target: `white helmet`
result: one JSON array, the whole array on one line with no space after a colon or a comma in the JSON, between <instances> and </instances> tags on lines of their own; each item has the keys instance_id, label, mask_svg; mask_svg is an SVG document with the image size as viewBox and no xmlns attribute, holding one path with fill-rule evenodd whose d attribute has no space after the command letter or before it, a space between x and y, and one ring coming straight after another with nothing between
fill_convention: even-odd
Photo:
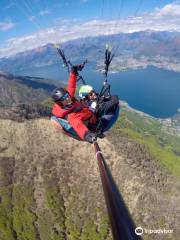
<instances>
[{"instance_id":1,"label":"white helmet","mask_svg":"<svg viewBox=\"0 0 180 240\"><path fill-rule=\"evenodd\" d=\"M91 91L93 91L93 87L89 85L84 85L80 87L79 92L79 97L82 99L86 98Z\"/></svg>"}]
</instances>

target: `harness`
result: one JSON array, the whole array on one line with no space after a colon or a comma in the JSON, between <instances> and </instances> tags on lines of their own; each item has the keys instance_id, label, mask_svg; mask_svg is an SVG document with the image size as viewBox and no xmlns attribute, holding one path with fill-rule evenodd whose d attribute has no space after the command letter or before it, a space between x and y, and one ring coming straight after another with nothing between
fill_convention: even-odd
<instances>
[{"instance_id":1,"label":"harness","mask_svg":"<svg viewBox=\"0 0 180 240\"><path fill-rule=\"evenodd\" d=\"M68 120L67 119L68 114L73 113L75 113L80 111L84 108L82 107L84 106L80 105L76 107L75 107L71 110L69 112L67 111L63 117L63 119L64 119ZM75 99L74 98L74 100L75 100ZM64 107L64 109L65 109L65 108Z\"/></svg>"}]
</instances>

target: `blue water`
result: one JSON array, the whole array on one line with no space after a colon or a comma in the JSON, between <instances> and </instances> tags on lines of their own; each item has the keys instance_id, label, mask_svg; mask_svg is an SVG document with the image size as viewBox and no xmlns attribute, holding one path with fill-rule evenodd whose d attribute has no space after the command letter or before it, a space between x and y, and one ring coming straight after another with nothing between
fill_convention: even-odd
<instances>
[{"instance_id":1,"label":"blue water","mask_svg":"<svg viewBox=\"0 0 180 240\"><path fill-rule=\"evenodd\" d=\"M120 99L126 101L131 107L149 114L155 117L161 118L165 118L173 116L177 111L180 107L180 73L165 70L152 67L148 67L147 69L135 70L130 70L115 74L109 74L109 81L111 84L112 93L119 95ZM49 66L36 69L29 69L25 71L16 73L21 74L27 74L27 75L43 77L51 79L65 81L68 77L66 69L62 68L58 63L57 65ZM101 73L95 72L90 68L86 67L83 71L83 75L87 83L95 86L97 90L99 90L103 79L103 75Z\"/></svg>"}]
</instances>

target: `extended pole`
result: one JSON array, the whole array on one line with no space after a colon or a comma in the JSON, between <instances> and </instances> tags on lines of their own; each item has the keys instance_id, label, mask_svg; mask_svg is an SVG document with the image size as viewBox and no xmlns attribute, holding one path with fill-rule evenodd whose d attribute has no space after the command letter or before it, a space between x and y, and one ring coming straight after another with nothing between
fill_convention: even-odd
<instances>
[{"instance_id":1,"label":"extended pole","mask_svg":"<svg viewBox=\"0 0 180 240\"><path fill-rule=\"evenodd\" d=\"M112 231L113 237L114 240L139 240L142 238L141 237L135 234L135 225L123 200L123 199L117 187L109 169L105 161L101 151L97 142L95 140L94 145L94 146L98 163L104 193L106 205L107 205L108 213Z\"/></svg>"}]
</instances>

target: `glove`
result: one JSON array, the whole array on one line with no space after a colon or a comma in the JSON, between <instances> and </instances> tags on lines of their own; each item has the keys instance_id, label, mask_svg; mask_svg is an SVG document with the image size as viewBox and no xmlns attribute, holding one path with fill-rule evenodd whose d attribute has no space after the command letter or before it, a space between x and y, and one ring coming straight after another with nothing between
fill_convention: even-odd
<instances>
[{"instance_id":1,"label":"glove","mask_svg":"<svg viewBox=\"0 0 180 240\"><path fill-rule=\"evenodd\" d=\"M98 138L102 139L106 136L105 135L104 133L98 133L97 137L100 137Z\"/></svg>"},{"instance_id":2,"label":"glove","mask_svg":"<svg viewBox=\"0 0 180 240\"><path fill-rule=\"evenodd\" d=\"M90 143L93 143L96 139L96 135L95 134L91 132L87 132L84 137L84 140Z\"/></svg>"},{"instance_id":3,"label":"glove","mask_svg":"<svg viewBox=\"0 0 180 240\"><path fill-rule=\"evenodd\" d=\"M78 75L78 71L82 71L82 70L84 67L84 65L82 64L78 65L76 65L72 66L71 71L71 72L76 74L77 75Z\"/></svg>"}]
</instances>

